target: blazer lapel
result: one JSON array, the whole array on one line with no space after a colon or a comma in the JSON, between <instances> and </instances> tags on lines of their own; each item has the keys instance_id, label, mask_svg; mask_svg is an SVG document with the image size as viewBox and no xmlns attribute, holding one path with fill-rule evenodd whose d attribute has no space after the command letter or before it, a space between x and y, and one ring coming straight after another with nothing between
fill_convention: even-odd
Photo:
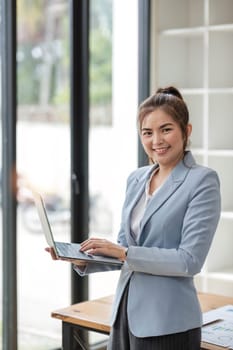
<instances>
[{"instance_id":1,"label":"blazer lapel","mask_svg":"<svg viewBox=\"0 0 233 350\"><path fill-rule=\"evenodd\" d=\"M189 171L192 165L196 162L189 151L186 155L183 162L183 159L173 170L169 176L166 180L162 187L155 196L151 200L146 209L141 223L141 232L143 228L152 215L164 204L164 202L168 200L177 189L183 182Z\"/></svg>"},{"instance_id":2,"label":"blazer lapel","mask_svg":"<svg viewBox=\"0 0 233 350\"><path fill-rule=\"evenodd\" d=\"M126 220L127 224L127 228L128 234L126 234L127 240L129 245L137 245L136 237L132 234L131 229L131 217L132 211L135 206L145 190L145 185L149 178L151 174L158 165L154 165L156 166L152 166L142 175L139 174L134 180L134 184L133 184L131 192L130 191L128 200L129 204L125 209Z\"/></svg>"}]
</instances>

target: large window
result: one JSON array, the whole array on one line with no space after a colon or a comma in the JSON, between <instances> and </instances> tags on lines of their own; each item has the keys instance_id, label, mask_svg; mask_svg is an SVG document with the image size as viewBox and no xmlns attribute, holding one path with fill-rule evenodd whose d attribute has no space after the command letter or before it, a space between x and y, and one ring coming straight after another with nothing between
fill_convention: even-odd
<instances>
[{"instance_id":1,"label":"large window","mask_svg":"<svg viewBox=\"0 0 233 350\"><path fill-rule=\"evenodd\" d=\"M70 304L70 263L54 262L44 250L46 244L37 213L32 200L32 189L40 192L44 199L56 240L70 241L70 154L70 79L69 4L68 0L30 2L26 0L17 0L17 133L17 219L18 349L23 350L38 350L59 348L61 344L61 322L51 318L51 311ZM90 236L100 236L115 241L119 228L127 176L137 165L137 134L136 119L138 82L137 19L137 2L121 0L90 0L90 92L89 169L90 217L89 226ZM114 293L118 277L118 272L98 274L89 278L89 299ZM95 334L89 338L92 343L102 340L102 336ZM0 297L2 300L2 288L0 288Z\"/></svg>"},{"instance_id":2,"label":"large window","mask_svg":"<svg viewBox=\"0 0 233 350\"><path fill-rule=\"evenodd\" d=\"M51 349L61 345L61 324L50 317L51 311L66 305L70 304L70 264L59 262L54 263L44 250L46 244L31 197L31 189L38 191L43 195L56 240L70 241L70 148L69 95L69 35L68 0L31 2L18 0L18 27L17 68L18 90L17 155L18 189L18 277L19 349Z\"/></svg>"},{"instance_id":3,"label":"large window","mask_svg":"<svg viewBox=\"0 0 233 350\"><path fill-rule=\"evenodd\" d=\"M90 236L100 236L115 242L119 228L121 216L121 207L123 203L127 176L137 165L137 135L136 120L138 83L137 78L138 74L137 29L137 2L121 0L92 0L90 8L90 112L89 161L90 217ZM97 273L89 277L89 299L114 294L118 277L118 272ZM127 24L130 17L130 26Z\"/></svg>"}]
</instances>

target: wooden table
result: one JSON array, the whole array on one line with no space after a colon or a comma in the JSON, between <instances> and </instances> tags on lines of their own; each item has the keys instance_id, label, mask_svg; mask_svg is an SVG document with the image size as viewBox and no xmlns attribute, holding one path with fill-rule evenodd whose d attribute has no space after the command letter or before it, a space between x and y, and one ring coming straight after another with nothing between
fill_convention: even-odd
<instances>
[{"instance_id":1,"label":"wooden table","mask_svg":"<svg viewBox=\"0 0 233 350\"><path fill-rule=\"evenodd\" d=\"M113 296L107 296L99 299L87 301L80 303L52 312L51 316L62 321L62 349L64 350L83 349L81 350L89 349L82 342L78 335L77 330L82 329L88 330L105 334L109 334L110 330L110 326L109 324L111 312L111 308L113 300ZM203 293L199 293L198 295L203 313L204 312L229 304L233 304L233 298L218 295ZM225 348L202 342L201 350L223 350L228 348Z\"/></svg>"}]
</instances>

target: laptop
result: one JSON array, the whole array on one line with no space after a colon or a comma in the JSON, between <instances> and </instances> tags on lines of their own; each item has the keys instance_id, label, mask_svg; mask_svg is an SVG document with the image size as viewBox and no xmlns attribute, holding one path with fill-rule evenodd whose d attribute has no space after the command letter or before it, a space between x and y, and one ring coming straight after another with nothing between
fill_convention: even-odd
<instances>
[{"instance_id":1,"label":"laptop","mask_svg":"<svg viewBox=\"0 0 233 350\"><path fill-rule=\"evenodd\" d=\"M59 258L73 259L80 260L92 263L97 263L113 265L118 265L119 267L124 263L119 260L120 259L103 256L98 255L98 256L91 255L80 251L80 244L76 243L60 242L55 241L49 221L44 202L41 195L39 193L33 192L33 197L35 205L37 209L42 228L48 245L53 248L56 255Z\"/></svg>"}]
</instances>

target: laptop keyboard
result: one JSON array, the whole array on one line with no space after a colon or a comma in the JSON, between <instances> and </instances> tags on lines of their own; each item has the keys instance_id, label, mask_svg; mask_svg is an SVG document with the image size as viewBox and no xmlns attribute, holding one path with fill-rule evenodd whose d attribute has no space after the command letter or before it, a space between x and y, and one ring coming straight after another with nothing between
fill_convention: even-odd
<instances>
[{"instance_id":1,"label":"laptop keyboard","mask_svg":"<svg viewBox=\"0 0 233 350\"><path fill-rule=\"evenodd\" d=\"M80 249L80 245L78 244L70 243L56 242L56 247L59 255L62 256L66 257L75 258L81 253L79 250Z\"/></svg>"}]
</instances>

